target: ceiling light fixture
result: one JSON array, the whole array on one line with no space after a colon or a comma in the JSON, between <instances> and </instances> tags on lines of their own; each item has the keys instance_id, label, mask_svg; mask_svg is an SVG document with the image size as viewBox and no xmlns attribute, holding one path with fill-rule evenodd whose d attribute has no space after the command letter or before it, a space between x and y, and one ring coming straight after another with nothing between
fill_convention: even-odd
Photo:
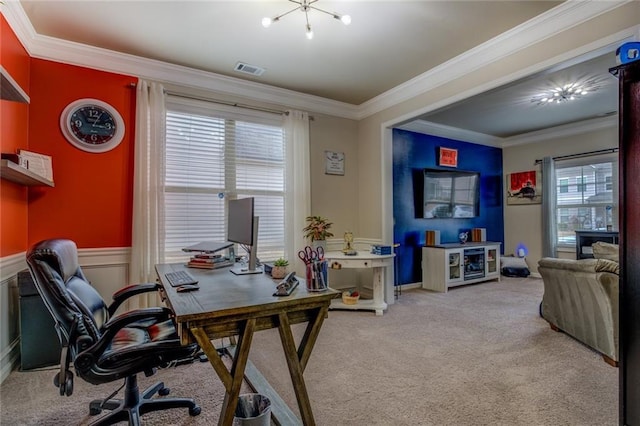
<instances>
[{"instance_id":1,"label":"ceiling light fixture","mask_svg":"<svg viewBox=\"0 0 640 426\"><path fill-rule=\"evenodd\" d=\"M298 1L294 0L287 0L298 5L293 9L272 18L266 17L262 19L262 24L266 29L273 23L278 22L283 17L297 10L304 12L306 21L306 30L305 32L306 36L309 40L313 38L313 32L309 20L308 14L311 9L327 14L347 25L351 24L351 17L348 15L343 15L333 12L329 12L312 5L320 0L302 0Z\"/></svg>"},{"instance_id":2,"label":"ceiling light fixture","mask_svg":"<svg viewBox=\"0 0 640 426\"><path fill-rule=\"evenodd\" d=\"M556 87L533 97L531 101L539 105L552 104L559 104L582 98L584 96L598 89L598 86L592 81L587 81L582 83L575 82Z\"/></svg>"}]
</instances>

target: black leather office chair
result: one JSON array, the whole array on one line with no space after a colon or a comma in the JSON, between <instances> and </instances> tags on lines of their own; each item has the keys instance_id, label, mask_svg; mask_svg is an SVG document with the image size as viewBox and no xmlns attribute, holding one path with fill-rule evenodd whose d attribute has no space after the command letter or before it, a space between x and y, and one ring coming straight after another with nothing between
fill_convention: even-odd
<instances>
[{"instance_id":1,"label":"black leather office chair","mask_svg":"<svg viewBox=\"0 0 640 426\"><path fill-rule=\"evenodd\" d=\"M78 264L77 247L73 241L62 239L53 239L37 243L27 252L27 262L37 288L46 306L54 318L56 329L62 345L60 372L54 377L54 384L59 387L60 394L70 396L73 391L73 374L68 367L72 361L76 375L95 385L125 379L125 392L123 400L111 399L115 393L105 399L90 402L90 415L97 415L104 409L113 410L109 414L97 420L95 424L106 425L128 420L131 425L139 425L141 415L148 412L170 408L187 407L191 416L200 415L201 408L190 398L151 398L157 393L163 396L170 392L161 381L140 393L137 384L137 374L143 372L147 376L153 375L158 367L166 367L192 357L198 349L197 344L181 346L168 308L158 307L134 310L114 316L117 309L127 298L144 292L157 291L159 284L153 283L127 286L114 294L112 304L108 306L96 290L89 283Z\"/></svg>"}]
</instances>

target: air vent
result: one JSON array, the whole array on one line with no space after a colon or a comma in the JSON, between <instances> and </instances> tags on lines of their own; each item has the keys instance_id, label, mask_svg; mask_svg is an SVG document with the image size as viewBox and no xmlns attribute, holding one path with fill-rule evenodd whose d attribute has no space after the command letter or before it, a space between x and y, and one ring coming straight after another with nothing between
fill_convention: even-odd
<instances>
[{"instance_id":1,"label":"air vent","mask_svg":"<svg viewBox=\"0 0 640 426\"><path fill-rule=\"evenodd\" d=\"M247 63L238 62L235 67L235 71L236 71L248 74L255 76L260 76L264 73L265 69L257 66L246 64Z\"/></svg>"}]
</instances>

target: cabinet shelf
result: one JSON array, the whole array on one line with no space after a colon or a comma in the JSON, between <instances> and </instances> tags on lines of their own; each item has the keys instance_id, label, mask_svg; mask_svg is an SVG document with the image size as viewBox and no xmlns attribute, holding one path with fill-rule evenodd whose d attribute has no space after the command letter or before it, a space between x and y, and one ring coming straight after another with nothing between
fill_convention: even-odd
<instances>
[{"instance_id":1,"label":"cabinet shelf","mask_svg":"<svg viewBox=\"0 0 640 426\"><path fill-rule=\"evenodd\" d=\"M0 64L0 99L5 100L13 101L23 103L29 103L30 101L29 97L23 89L19 85L4 68Z\"/></svg>"},{"instance_id":2,"label":"cabinet shelf","mask_svg":"<svg viewBox=\"0 0 640 426\"><path fill-rule=\"evenodd\" d=\"M6 159L0 160L0 178L8 180L27 186L47 186L54 187L54 182L39 175Z\"/></svg>"}]
</instances>

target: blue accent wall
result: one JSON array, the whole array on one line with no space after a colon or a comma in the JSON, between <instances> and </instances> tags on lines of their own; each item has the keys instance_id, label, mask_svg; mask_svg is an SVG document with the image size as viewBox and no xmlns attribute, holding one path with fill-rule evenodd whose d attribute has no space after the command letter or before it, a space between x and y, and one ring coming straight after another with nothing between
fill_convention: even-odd
<instances>
[{"instance_id":1,"label":"blue accent wall","mask_svg":"<svg viewBox=\"0 0 640 426\"><path fill-rule=\"evenodd\" d=\"M504 228L502 182L503 170L501 149L406 131L393 129L393 190L394 242L400 244L397 250L398 258L398 283L402 284L422 282L421 264L422 248L425 243L425 230L440 230L441 243L458 242L458 233L476 228L486 228L487 240L504 243ZM458 149L458 170L480 172L480 195L479 216L474 218L425 219L420 217L422 206L415 200L422 200L422 195L416 193L422 191L423 168L448 169L452 168L438 166L438 147Z\"/></svg>"}]
</instances>

